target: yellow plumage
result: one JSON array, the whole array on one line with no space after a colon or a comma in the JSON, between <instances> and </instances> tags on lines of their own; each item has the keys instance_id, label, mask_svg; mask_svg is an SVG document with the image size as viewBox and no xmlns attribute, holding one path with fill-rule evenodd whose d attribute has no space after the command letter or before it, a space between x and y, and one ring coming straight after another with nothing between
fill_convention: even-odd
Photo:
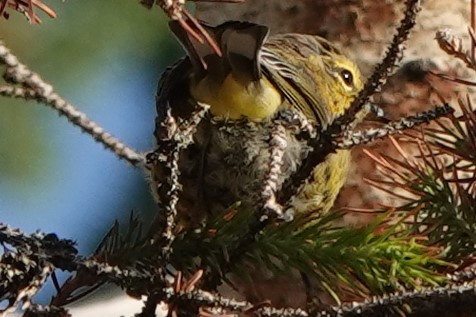
<instances>
[{"instance_id":1,"label":"yellow plumage","mask_svg":"<svg viewBox=\"0 0 476 317\"><path fill-rule=\"evenodd\" d=\"M210 116L201 121L194 138L194 144L182 152L179 166L182 191L177 207L179 223L177 231L192 227L196 227L210 215L218 214L236 202L241 202L242 208L258 209L262 207L261 191L268 172L270 159L269 142L274 123L273 119L280 111L292 111L304 117L319 130L323 130L348 107L363 85L360 73L356 65L349 60L331 43L317 36L298 34L286 34L267 37L268 29L264 26L242 22L228 22L216 27L204 26L220 46L224 56L218 56L206 46L195 41L176 25L172 23L171 27L187 50L189 57L178 63L165 77L159 93L157 106L160 114L166 106L170 106L174 117L186 119L200 102L210 106ZM328 156L325 161L317 166L286 209L292 212L328 212L344 182L349 165L350 155L348 151L339 151ZM295 133L287 131L285 139L287 145L282 158L281 172L276 182L278 191L285 180L296 172L311 150L306 139ZM156 183L162 182L161 167L157 166L153 171L152 177ZM167 199L168 192L164 191L163 198Z\"/></svg>"},{"instance_id":2,"label":"yellow plumage","mask_svg":"<svg viewBox=\"0 0 476 317\"><path fill-rule=\"evenodd\" d=\"M256 82L252 81L250 82L240 83L230 74L222 81L218 82L211 78L207 77L198 82L191 85L190 91L192 96L198 101L209 105L211 113L216 116L223 117L234 120L242 118L246 118L257 121L271 117L282 103L282 95L271 84L265 77Z\"/></svg>"},{"instance_id":3,"label":"yellow plumage","mask_svg":"<svg viewBox=\"0 0 476 317\"><path fill-rule=\"evenodd\" d=\"M193 137L193 143L179 152L178 166L173 166L166 160L157 160L152 167L152 180L160 202L171 205L169 180L177 175L180 186L179 196L172 207L177 214L174 232L176 236L204 226L207 221L226 218L231 206L246 216L250 211L261 216L265 207L263 188L269 179L272 157L270 149L276 126L276 117L282 118L291 113L308 120L319 135L348 107L363 85L360 73L356 65L349 60L331 43L317 36L298 34L285 34L268 37L268 30L265 26L241 22L228 22L216 27L204 26L220 47L223 55L219 56L206 45L199 43L185 33L176 22L172 22L171 27L185 48L189 56L176 63L162 78L157 98L158 113L156 135L158 140L167 135L168 122L186 122L201 104L208 104L210 111L199 123ZM341 150L327 156L323 162L315 166L305 182L283 208L286 214L321 214L330 211L345 180L350 160L350 151ZM280 142L284 144L274 189L278 195L286 180L292 177L306 161L311 149L308 134L285 128ZM239 278L234 283L248 299L261 300L269 298L265 286L276 277L258 267L250 273L255 281L248 283ZM294 279L291 285L302 291L303 284ZM278 303L289 306L286 298ZM228 244L222 248L227 253ZM174 168L175 175L168 174ZM168 119L170 113L175 120Z\"/></svg>"}]
</instances>

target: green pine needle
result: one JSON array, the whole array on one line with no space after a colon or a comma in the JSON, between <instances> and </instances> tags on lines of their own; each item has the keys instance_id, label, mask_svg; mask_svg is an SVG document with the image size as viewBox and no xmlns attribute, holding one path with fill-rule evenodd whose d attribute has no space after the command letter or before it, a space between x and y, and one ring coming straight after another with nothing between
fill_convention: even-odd
<instances>
[{"instance_id":1,"label":"green pine needle","mask_svg":"<svg viewBox=\"0 0 476 317\"><path fill-rule=\"evenodd\" d=\"M434 267L445 265L443 261L437 258L432 249L421 244L400 229L403 227L399 221L392 225L385 224L393 215L388 214L381 217L371 224L363 227L342 227L335 224L342 218L343 213L333 213L317 218L311 215L298 217L291 222L286 222L271 224L262 232L235 263L227 263L227 257L247 234L250 223L255 220L250 213L240 210L231 219L222 214L200 231L189 233L175 242L173 264L179 270L191 272L199 268L207 267L216 272L221 272L222 265L231 265L233 273L246 276L251 266L254 270L266 270L280 275L285 274L297 276L297 272L305 273L318 285L337 301L345 292L363 296L408 288L413 289L421 285L436 285L444 281L444 277L434 271Z\"/></svg>"}]
</instances>

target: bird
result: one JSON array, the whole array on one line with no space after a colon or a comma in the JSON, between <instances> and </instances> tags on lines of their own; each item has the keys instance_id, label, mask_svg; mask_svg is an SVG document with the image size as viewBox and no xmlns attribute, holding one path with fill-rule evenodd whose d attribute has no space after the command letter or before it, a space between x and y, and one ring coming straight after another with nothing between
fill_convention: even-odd
<instances>
[{"instance_id":1,"label":"bird","mask_svg":"<svg viewBox=\"0 0 476 317\"><path fill-rule=\"evenodd\" d=\"M249 22L229 21L217 26L202 25L221 49L219 53L187 34L175 20L169 26L187 52L187 56L181 59L166 71L159 82L156 102L157 112L155 136L159 144L167 133L167 120L170 115L177 124L189 120L192 113L204 105L210 110L198 124L192 136L193 142L179 151L177 173L180 190L176 207L177 218L173 233L180 235L205 226L208 220L227 211L232 205L258 214L262 205L262 187L269 173L270 143L277 118L291 114L309 121L317 134L323 132L338 117L344 113L363 86L362 77L357 66L334 45L320 36L290 33L269 36L269 27ZM349 167L350 155L349 150L337 150L316 166L286 207L294 214L323 214L329 212L344 182ZM276 185L278 190L289 177L299 169L312 149L308 142L309 136L301 131L286 130L284 140L286 144ZM255 284L234 283L248 298L263 299L278 294L268 291L277 285L296 288L294 297L284 292L277 301L299 301L301 283L290 282L286 277L277 277L269 287L268 273L257 270L254 274ZM97 288L103 290L105 281L99 277L88 278L87 272L78 272L79 277L68 280L52 303L60 304L73 302ZM157 200L165 205L170 202L170 167L167 161L154 160L150 170L151 186ZM108 234L95 253L101 255L116 238Z\"/></svg>"},{"instance_id":2,"label":"bird","mask_svg":"<svg viewBox=\"0 0 476 317\"><path fill-rule=\"evenodd\" d=\"M277 118L284 113L290 113L309 122L318 135L348 108L363 86L362 76L356 64L346 57L335 45L320 36L294 33L270 35L269 27L251 22L229 21L217 26L201 24L221 49L219 53L190 35L175 21L171 21L170 28L188 54L165 72L160 81L156 100L157 113L155 136L160 140L168 108L172 117L181 122L188 119L197 106L206 105L210 110L197 127L192 144L181 150L179 164L181 190L176 208L178 219L175 229L177 233L202 226L211 217L218 214L239 201L241 208L258 213L263 200L260 193L269 170L270 158L269 141ZM345 180L349 166L350 154L348 150L339 150L326 156L324 161L317 165L286 208L293 214L312 213L327 213L331 208ZM286 179L297 171L312 150L304 133L287 130L284 138L286 143L275 187L278 192ZM152 187L159 201L167 201L169 193L164 180L166 167L157 162L151 169Z\"/></svg>"},{"instance_id":3,"label":"bird","mask_svg":"<svg viewBox=\"0 0 476 317\"><path fill-rule=\"evenodd\" d=\"M278 197L283 187L307 162L309 155L314 149L310 140L319 138L337 118L344 114L363 87L363 79L358 67L336 45L317 35L291 33L270 35L268 26L250 22L228 21L216 26L200 22L202 27L216 43L219 51L199 41L184 30L177 21L170 21L169 26L187 54L166 70L159 81L156 99L157 116L154 135L157 141L156 154L150 164L150 176L152 192L161 207L158 224L172 229L175 241L186 240L187 234L201 232L208 233L213 231L217 219L227 219L229 214L254 215L256 219L267 212L266 207L270 197L264 197L264 188L269 187ZM337 149L312 168L306 180L285 203L276 198L278 218L287 222L297 216L319 217L330 211L348 173L351 158L350 151ZM253 303L268 299L279 306L303 307L307 299L302 296L293 299L289 296L274 298L276 285L296 285L294 293L302 295L314 287L304 273L289 268L290 277L285 277L253 263L246 262L246 267L252 267L250 283L231 272L226 277L234 289ZM198 253L194 261L213 270L221 266L207 258L197 261L202 255ZM189 270L180 252L172 264L176 270ZM228 250L234 250L232 245L222 245L223 258L229 264ZM177 139L185 139L180 146L169 142L174 134ZM197 122L192 117L204 109L209 109ZM178 126L195 123L194 128L181 130ZM250 234L247 227L236 235ZM279 157L273 150L276 146L281 148ZM292 127L296 117L300 128ZM194 130L189 139L184 135ZM160 230L153 223L152 230Z\"/></svg>"}]
</instances>

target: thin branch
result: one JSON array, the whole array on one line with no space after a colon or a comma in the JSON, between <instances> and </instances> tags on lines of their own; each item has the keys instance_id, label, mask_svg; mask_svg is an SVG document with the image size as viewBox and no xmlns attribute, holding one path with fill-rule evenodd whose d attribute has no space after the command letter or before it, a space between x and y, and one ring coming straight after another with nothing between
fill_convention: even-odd
<instances>
[{"instance_id":1,"label":"thin branch","mask_svg":"<svg viewBox=\"0 0 476 317\"><path fill-rule=\"evenodd\" d=\"M268 167L268 172L264 181L262 193L261 194L264 201L264 210L265 214L261 217L260 221L276 217L290 221L293 215L283 214L283 209L277 200L276 194L279 187L279 179L282 178L282 166L284 153L287 147L287 133L291 133L295 135L302 133L307 133L310 138L315 137L316 133L315 129L311 123L302 115L294 111L281 111L278 117L274 120L272 128L270 132L269 150L270 154L270 159Z\"/></svg>"},{"instance_id":2,"label":"thin branch","mask_svg":"<svg viewBox=\"0 0 476 317\"><path fill-rule=\"evenodd\" d=\"M172 287L164 290L169 300L176 301L192 301L201 306L221 307L231 311L247 314L252 313L258 316L279 317L302 317L313 316L317 317L332 316L379 316L386 315L394 309L410 311L412 316L428 316L443 311L441 307L446 305L449 309L456 299L464 302L466 306L460 309L467 312L472 312L474 308L474 292L476 288L476 275L474 269L448 276L448 278L452 283L444 286L423 288L417 290L397 292L380 296L374 296L359 302L344 303L338 306L333 306L312 315L302 309L288 308L275 308L270 306L258 307L247 301L238 301L198 289L187 292L183 291L177 293Z\"/></svg>"},{"instance_id":3,"label":"thin branch","mask_svg":"<svg viewBox=\"0 0 476 317\"><path fill-rule=\"evenodd\" d=\"M396 33L393 38L384 58L381 63L377 65L371 76L366 83L363 89L352 103L350 107L339 121L341 121L345 124L352 121L356 115L369 100L372 95L380 89L397 64L403 56L404 44L408 38L411 30L416 23L416 18L417 14L420 10L420 0L405 0L405 13L404 17L401 21Z\"/></svg>"},{"instance_id":4,"label":"thin branch","mask_svg":"<svg viewBox=\"0 0 476 317\"><path fill-rule=\"evenodd\" d=\"M279 202L284 205L288 204L290 200L311 173L315 166L324 161L327 156L337 149L333 144L333 140L349 127L355 119L357 114L364 106L368 101L371 95L377 91L382 85L387 77L401 58L403 49L402 44L408 39L409 33L415 24L416 15L420 9L420 0L407 0L404 18L402 19L395 35L384 59L375 69L372 76L367 82L363 89L344 114L333 122L326 131L321 132L318 138L311 139L309 143L313 150L298 170L298 171L286 180L279 194Z\"/></svg>"},{"instance_id":5,"label":"thin branch","mask_svg":"<svg viewBox=\"0 0 476 317\"><path fill-rule=\"evenodd\" d=\"M471 0L471 20L470 33L473 33L476 28L476 0ZM471 37L471 56L473 63L475 63L476 43L474 40L474 37Z\"/></svg>"},{"instance_id":6,"label":"thin branch","mask_svg":"<svg viewBox=\"0 0 476 317\"><path fill-rule=\"evenodd\" d=\"M210 35L201 25L198 21L185 7L186 0L142 0L141 4L150 9L155 5L158 5L170 19L178 21L181 27L192 37L201 43L207 43L217 55L221 56L222 54L221 49ZM191 0L189 1L202 2L229 3L240 3L246 0Z\"/></svg>"},{"instance_id":7,"label":"thin branch","mask_svg":"<svg viewBox=\"0 0 476 317\"><path fill-rule=\"evenodd\" d=\"M82 112L77 109L70 103L54 91L53 87L47 83L36 73L32 71L25 65L20 63L15 55L14 56L1 40L0 43L0 65L5 65L4 79L12 85L0 87L0 95L13 98L21 98L27 100L32 100L45 105L55 110L60 116L64 116L74 125L78 127L84 132L89 135L96 141L115 154L119 159L123 159L135 166L144 166L144 156L126 145L106 131L98 124L90 119ZM13 85L20 85L23 87L18 87Z\"/></svg>"},{"instance_id":8,"label":"thin branch","mask_svg":"<svg viewBox=\"0 0 476 317\"><path fill-rule=\"evenodd\" d=\"M175 285L167 288L157 277L157 268L153 269L141 266L122 268L92 259L76 256L75 249L65 252L57 252L63 249L65 245L70 245L72 241L59 239L40 233L36 233L29 235L5 226L0 226L0 242L8 243L15 246L20 253L24 250L28 250L30 246L43 250L42 263L41 267L49 268L41 277L31 279L25 291L30 290L22 299L29 302L34 291L45 283L45 278L54 268L77 269L86 269L94 273L105 277L110 281L130 290L135 290L142 294L157 294L157 300L164 301L176 307L215 308L220 308L226 311L263 316L286 317L294 316L299 317L310 316L305 310L290 308L274 308L265 303L254 304L247 301L240 301L225 297L213 292L202 290L197 287L202 274L200 270L185 282L178 273ZM457 299L465 302L465 308L469 309L473 306L476 286L476 269L456 273L447 277L448 284L444 286L427 288L417 290L400 292L379 296L375 296L360 302L353 302L331 307L312 316L354 316L358 314L362 316L379 316L393 308L409 307L418 315L430 314L440 310L442 305L447 305ZM6 256L0 256L0 268L5 266ZM18 260L34 254L30 252L19 255ZM39 307L41 311L50 311L47 306ZM39 259L35 251L35 262Z\"/></svg>"},{"instance_id":9,"label":"thin branch","mask_svg":"<svg viewBox=\"0 0 476 317\"><path fill-rule=\"evenodd\" d=\"M283 217L283 210L281 205L276 200L276 194L278 187L278 181L281 176L282 178L282 168L284 153L287 147L286 134L286 129L280 122L276 122L271 130L270 134L271 138L269 143L270 147L269 149L270 153L270 160L267 173L261 194L264 202L263 206L264 212L259 221L263 221L269 218L279 217Z\"/></svg>"},{"instance_id":10,"label":"thin branch","mask_svg":"<svg viewBox=\"0 0 476 317\"><path fill-rule=\"evenodd\" d=\"M160 132L157 141L158 145L157 150L147 155L147 162L148 166L164 165L168 174L163 178L168 181L164 183L157 183L155 189L158 197L161 197L160 193L163 189L161 187L167 186L167 201L161 203L165 203L165 214L159 213L156 221L162 230L159 237L155 233L154 238L161 244L163 260L166 262L171 252L171 245L175 239L174 230L176 225L177 205L179 198L179 194L182 187L179 181L180 170L179 165L180 152L193 143L193 137L199 124L207 112L209 107L204 104L200 104L195 111L191 114L190 119L177 122L171 114L171 109L168 108L165 118L159 125Z\"/></svg>"},{"instance_id":11,"label":"thin branch","mask_svg":"<svg viewBox=\"0 0 476 317\"><path fill-rule=\"evenodd\" d=\"M373 142L384 137L398 133L422 124L428 123L434 120L454 112L454 109L447 105L443 105L417 115L404 118L389 123L380 128L374 128L363 131L356 131L358 132L350 131L346 132L343 139L334 141L335 147L338 149L349 149L361 144Z\"/></svg>"},{"instance_id":12,"label":"thin branch","mask_svg":"<svg viewBox=\"0 0 476 317\"><path fill-rule=\"evenodd\" d=\"M52 18L56 18L56 12L39 0L0 0L0 17L8 18L7 8L13 9L20 13L24 14L31 23L42 23L41 19L36 14L34 10L35 7L39 9Z\"/></svg>"},{"instance_id":13,"label":"thin branch","mask_svg":"<svg viewBox=\"0 0 476 317\"><path fill-rule=\"evenodd\" d=\"M448 29L437 30L435 37L440 48L449 55L454 57L464 62L468 68L474 69L475 67L473 60L464 47L462 38L458 37L451 33L452 32ZM471 36L471 30L470 33Z\"/></svg>"}]
</instances>

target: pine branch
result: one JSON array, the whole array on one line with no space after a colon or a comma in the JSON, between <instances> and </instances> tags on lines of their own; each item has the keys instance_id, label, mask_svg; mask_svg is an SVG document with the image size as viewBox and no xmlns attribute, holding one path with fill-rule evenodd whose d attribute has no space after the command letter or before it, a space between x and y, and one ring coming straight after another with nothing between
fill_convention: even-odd
<instances>
[{"instance_id":1,"label":"pine branch","mask_svg":"<svg viewBox=\"0 0 476 317\"><path fill-rule=\"evenodd\" d=\"M313 150L309 155L296 173L285 182L278 196L280 204L287 205L291 197L295 195L297 190L303 183L311 173L315 166L324 161L327 156L336 150L333 141L336 137L341 135L347 128L356 119L357 115L368 101L371 95L377 91L383 84L388 76L394 68L397 62L402 58L403 48L403 44L408 38L410 32L416 22L416 16L420 9L420 0L407 0L405 3L405 14L402 20L382 62L378 65L362 90L343 115L335 120L328 128L326 132L320 133L318 138L311 139L310 144Z\"/></svg>"},{"instance_id":2,"label":"pine branch","mask_svg":"<svg viewBox=\"0 0 476 317\"><path fill-rule=\"evenodd\" d=\"M369 293L378 294L391 289L395 290L401 287L414 287L423 281L432 285L442 282L443 278L428 267L446 265L436 258L435 249L423 246L404 232L397 230L399 224L387 225L388 218L381 219L369 226L361 228L351 228L339 227L334 224L342 215L337 213L326 215L321 218L301 217L288 222L267 226L254 242L249 244L239 259L233 259L228 256L229 250L233 250L241 240L249 235L249 222L254 219L252 214L241 211L232 211L218 217L199 232L191 232L175 243L172 261L174 267L189 272L206 267L216 272L223 278L227 271L244 273L243 268L253 267L257 270L269 270L277 275L289 273L295 270L308 274L324 289L338 301L341 293L350 290L359 296L364 296ZM337 275L344 286L334 282ZM202 259L197 263L196 258Z\"/></svg>"},{"instance_id":3,"label":"pine branch","mask_svg":"<svg viewBox=\"0 0 476 317\"><path fill-rule=\"evenodd\" d=\"M52 265L51 259L64 268L72 268L85 269L123 287L129 290L135 290L139 294L155 294L157 300L164 300L181 311L191 309L191 311L199 310L204 313L208 311L237 312L245 314L253 313L259 316L295 316L304 317L310 315L301 309L283 308L274 308L264 304L255 304L245 301L237 301L199 288L201 273L197 271L192 278L185 280L179 275L175 275L175 284L171 287L164 287L163 283L159 282L160 275L154 268L147 265L141 267L136 265L121 268L91 259L74 256L74 249L64 253L57 251L63 249L62 244L71 245L67 240L55 239L51 240L45 239L48 235L37 233L29 236L3 226L1 232L2 241L13 244L18 247L26 245L37 245L45 251L45 265ZM474 299L474 282L476 275L472 270L450 276L446 279L452 283L442 287L425 288L415 291L406 291L372 298L360 303L350 303L330 308L314 316L353 316L357 313L362 316L375 316L377 312L380 313L406 306L418 311L435 312L439 304L462 299L470 305L469 299ZM66 316L67 312L52 306L39 306L32 303L30 310L25 315L39 311L46 316ZM337 241L347 240L345 245L355 238L353 234L345 238L336 230L331 230L330 235L335 235ZM228 228L225 224L225 231L231 235L233 215L220 219L220 223L229 223ZM1 279L3 285L15 286L18 291L18 284L14 284L5 279ZM314 224L302 231L315 232L318 227ZM0 267L4 269L7 262L6 257L1 257ZM128 230L120 239L127 239L133 236ZM45 277L35 283L36 289L44 283ZM401 254L406 257L406 261L411 262L406 251L400 250ZM339 261L346 259L350 254L344 251ZM221 241L221 231L215 231L217 241ZM122 241L131 246L136 238L131 238L130 242ZM410 274L415 267L414 264L408 266ZM375 228L362 229L368 232L375 231ZM285 232L279 234L288 234L291 228L286 228ZM370 241L361 237L359 243ZM281 229L275 229L272 234L276 234ZM321 230L327 225L320 223ZM336 248L342 247L341 243L337 243ZM359 241L350 244L358 245ZM294 242L299 234L293 238ZM371 258L371 254L364 255ZM208 230L209 235L213 232ZM49 271L55 267L54 264ZM38 276L38 272L33 275Z\"/></svg>"},{"instance_id":4,"label":"pine branch","mask_svg":"<svg viewBox=\"0 0 476 317\"><path fill-rule=\"evenodd\" d=\"M403 199L407 202L398 208L402 212L414 214L414 221L409 223L413 228L414 232L428 237L427 245L438 245L443 247L446 259L450 261L461 261L475 253L476 235L476 201L474 193L476 162L473 151L476 147L476 139L474 133L476 125L476 117L475 112L469 109L470 105L466 105L460 101L464 113L458 117L452 115L444 122L437 122L438 127L425 130L418 134L412 134L410 139L401 139L401 143L412 145L418 152L417 157L411 158L402 148L396 140L392 141L402 157L398 159L384 155L377 156L372 155L385 179L370 181L377 187ZM402 189L396 194L395 188Z\"/></svg>"}]
</instances>

